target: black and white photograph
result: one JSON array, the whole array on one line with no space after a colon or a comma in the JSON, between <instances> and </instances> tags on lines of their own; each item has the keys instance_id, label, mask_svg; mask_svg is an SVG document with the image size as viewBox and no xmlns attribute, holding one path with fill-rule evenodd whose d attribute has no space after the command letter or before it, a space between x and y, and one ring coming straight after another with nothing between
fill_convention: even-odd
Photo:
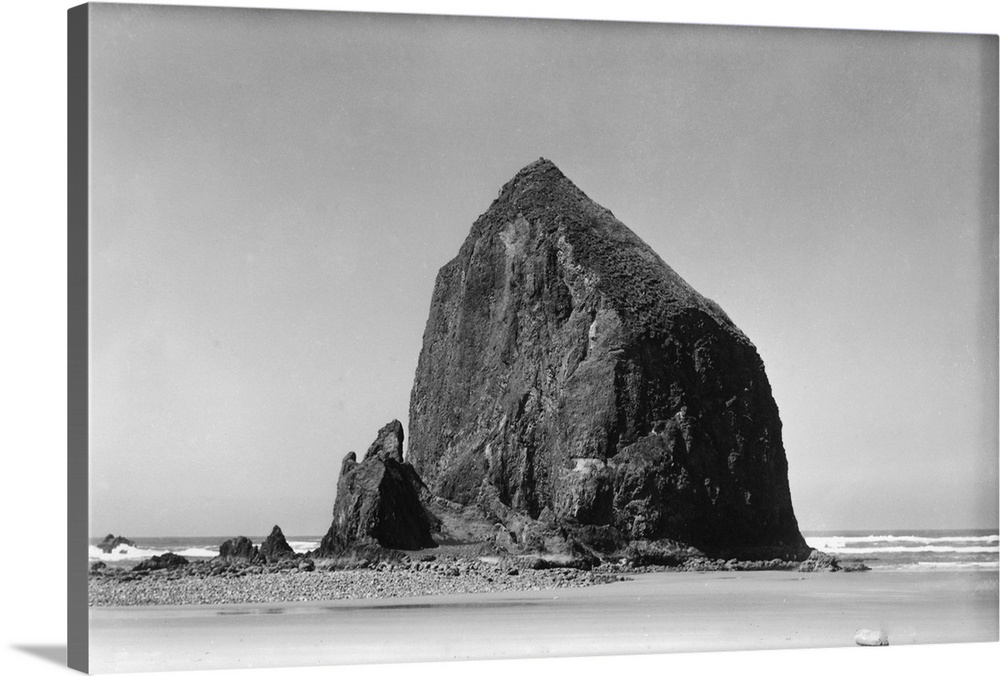
<instances>
[{"instance_id":1,"label":"black and white photograph","mask_svg":"<svg viewBox=\"0 0 1000 676\"><path fill-rule=\"evenodd\" d=\"M440 675L481 668L634 670L692 668L699 654L738 653L721 668L770 669L763 655L796 650L799 669L821 654L826 669L859 668L826 655L863 654L875 671L936 645L980 647L1000 640L998 495L998 39L996 29L769 25L640 15L617 17L326 7L92 3L66 8L70 199L66 284L68 444L47 460L67 467L68 666L94 674L376 666L388 673L438 662ZM52 657L59 649L10 638L21 659ZM65 426L65 397L51 407Z\"/></svg>"}]
</instances>

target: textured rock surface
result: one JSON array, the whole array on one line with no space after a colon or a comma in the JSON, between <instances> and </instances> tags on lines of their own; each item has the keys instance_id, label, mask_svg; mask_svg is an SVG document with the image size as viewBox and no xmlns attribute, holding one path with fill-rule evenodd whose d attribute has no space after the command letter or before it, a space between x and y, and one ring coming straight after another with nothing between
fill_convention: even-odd
<instances>
[{"instance_id":1,"label":"textured rock surface","mask_svg":"<svg viewBox=\"0 0 1000 676\"><path fill-rule=\"evenodd\" d=\"M407 457L433 493L460 504L500 502L512 514L556 524L545 532L563 532L599 551L613 551L632 541L683 543L711 552L747 556L773 552L805 557L807 551L792 510L779 416L761 360L751 342L715 303L698 294L634 233L576 188L550 161L540 159L519 171L475 224L459 252L438 274L410 402L410 444Z\"/></svg>"},{"instance_id":2,"label":"textured rock surface","mask_svg":"<svg viewBox=\"0 0 1000 676\"><path fill-rule=\"evenodd\" d=\"M184 557L170 552L160 555L156 555L139 563L133 567L133 571L142 571L168 569L188 565L189 561Z\"/></svg>"},{"instance_id":3,"label":"textured rock surface","mask_svg":"<svg viewBox=\"0 0 1000 676\"><path fill-rule=\"evenodd\" d=\"M219 554L216 558L223 561L232 562L244 562L253 563L263 561L263 559L258 548L254 546L251 540L245 536L240 536L223 542L220 546Z\"/></svg>"},{"instance_id":4,"label":"textured rock surface","mask_svg":"<svg viewBox=\"0 0 1000 676\"><path fill-rule=\"evenodd\" d=\"M135 542L123 536L116 536L112 534L108 534L97 546L105 553L111 553L116 548L122 545L135 546Z\"/></svg>"},{"instance_id":5,"label":"textured rock surface","mask_svg":"<svg viewBox=\"0 0 1000 676\"><path fill-rule=\"evenodd\" d=\"M357 548L375 545L388 548L411 550L437 546L431 536L431 530L437 521L425 508L421 501L421 495L428 495L426 486L409 463L402 461L403 427L399 421L392 421L381 429L360 464L352 451L343 459L333 513L333 522L318 551L320 555L326 556Z\"/></svg>"},{"instance_id":6,"label":"textured rock surface","mask_svg":"<svg viewBox=\"0 0 1000 676\"><path fill-rule=\"evenodd\" d=\"M295 557L295 552L288 543L279 526L275 525L271 533L260 546L259 551L265 562L270 563L286 558L290 558Z\"/></svg>"}]
</instances>

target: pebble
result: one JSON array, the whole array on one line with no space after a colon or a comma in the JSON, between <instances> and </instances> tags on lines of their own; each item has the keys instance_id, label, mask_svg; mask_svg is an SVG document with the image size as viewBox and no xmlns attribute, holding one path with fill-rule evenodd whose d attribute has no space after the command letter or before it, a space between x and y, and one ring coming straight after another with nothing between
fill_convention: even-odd
<instances>
[{"instance_id":1,"label":"pebble","mask_svg":"<svg viewBox=\"0 0 1000 676\"><path fill-rule=\"evenodd\" d=\"M499 592L583 587L628 580L627 574L660 571L782 570L798 569L799 563L779 560L757 561L715 560L692 557L679 566L637 565L628 561L601 564L590 570L571 568L535 568L527 561L513 566L511 561L493 562L422 555L412 561L370 563L366 560L359 561L350 569L325 570L321 561L315 562L315 571L291 562L267 567L232 564L221 566L206 561L172 569L135 572L109 567L92 569L89 578L89 602L91 606L112 606L269 603Z\"/></svg>"},{"instance_id":2,"label":"pebble","mask_svg":"<svg viewBox=\"0 0 1000 676\"><path fill-rule=\"evenodd\" d=\"M455 566L441 566L436 570L406 566L383 566L378 569L249 572L232 576L205 574L178 574L160 570L142 577L125 574L92 574L89 578L89 602L91 606L113 606L268 603L479 593L533 590L591 586L621 580L619 575L575 571L571 574L559 569L539 570L519 570L513 576L505 570L486 564L468 564L461 571Z\"/></svg>"}]
</instances>

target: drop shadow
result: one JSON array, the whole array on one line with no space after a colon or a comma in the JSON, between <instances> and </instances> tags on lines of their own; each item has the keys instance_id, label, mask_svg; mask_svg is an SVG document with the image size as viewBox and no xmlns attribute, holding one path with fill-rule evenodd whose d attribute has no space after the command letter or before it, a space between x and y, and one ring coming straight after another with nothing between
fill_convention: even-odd
<instances>
[{"instance_id":1,"label":"drop shadow","mask_svg":"<svg viewBox=\"0 0 1000 676\"><path fill-rule=\"evenodd\" d=\"M66 659L67 655L67 647L64 643L63 645L13 645L10 647L39 658L65 667L67 663Z\"/></svg>"}]
</instances>

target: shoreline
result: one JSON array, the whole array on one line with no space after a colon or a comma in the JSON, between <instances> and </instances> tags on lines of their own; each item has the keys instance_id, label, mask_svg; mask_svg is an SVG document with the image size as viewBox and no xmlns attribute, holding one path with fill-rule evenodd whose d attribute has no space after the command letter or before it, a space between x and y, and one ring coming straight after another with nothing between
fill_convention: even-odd
<instances>
[{"instance_id":1,"label":"shoreline","mask_svg":"<svg viewBox=\"0 0 1000 676\"><path fill-rule=\"evenodd\" d=\"M216 559L179 564L146 569L105 566L92 567L88 579L88 601L90 606L178 605L265 603L361 598L392 598L584 587L626 581L644 573L663 573L779 571L815 574L823 571L864 572L869 569L856 561L843 566L833 557L821 554L801 562L780 560L750 561L692 558L678 565L646 564L625 561L586 566L532 556L487 556L425 555L414 558L396 553L392 560L287 558L270 564Z\"/></svg>"},{"instance_id":2,"label":"shoreline","mask_svg":"<svg viewBox=\"0 0 1000 676\"><path fill-rule=\"evenodd\" d=\"M270 572L240 573L233 575L192 575L172 577L162 572L126 582L93 576L87 581L90 607L235 604L257 604L356 599L408 598L426 596L484 594L508 591L526 591L599 585L626 579L622 575L565 568L538 570L462 562L426 565L418 569L394 567L301 571L291 568Z\"/></svg>"},{"instance_id":3,"label":"shoreline","mask_svg":"<svg viewBox=\"0 0 1000 676\"><path fill-rule=\"evenodd\" d=\"M627 581L583 587L436 594L395 598L334 599L245 604L91 606L91 670L97 672L384 663L423 661L665 653L677 652L854 646L854 633L860 628L886 631L890 645L998 641L998 572L967 571L883 572L850 575L782 571L674 572L637 573Z\"/></svg>"}]
</instances>

